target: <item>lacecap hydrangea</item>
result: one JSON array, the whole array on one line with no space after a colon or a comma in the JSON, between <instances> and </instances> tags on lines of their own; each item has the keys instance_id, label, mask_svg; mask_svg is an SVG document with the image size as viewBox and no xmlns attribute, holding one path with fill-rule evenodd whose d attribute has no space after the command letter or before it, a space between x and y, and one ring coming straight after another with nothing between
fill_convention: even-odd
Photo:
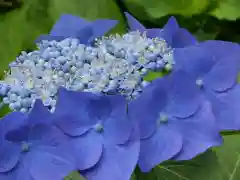
<instances>
[{"instance_id":1,"label":"lacecap hydrangea","mask_svg":"<svg viewBox=\"0 0 240 180\"><path fill-rule=\"evenodd\" d=\"M103 35L118 23L113 20L98 20L90 22L78 17L70 15L62 15L48 35L42 35L36 40L38 49L29 53L24 52L13 62L9 66L10 70L1 82L0 92L3 97L3 103L8 105L14 112L3 118L7 122L10 117L16 114L15 120L24 116L29 116L33 119L37 118L36 123L50 128L35 131L29 118L24 118L24 127L30 127L32 133L38 142L45 143L39 134L50 133L54 137L62 136L63 142L57 143L53 137L53 148L57 149L51 153L66 163L60 163L58 170L45 158L44 163L36 161L36 169L27 166L13 177L27 177L31 175L33 179L60 179L70 171L77 170L86 178L90 180L129 180L137 164L143 172L148 172L163 161L170 160L188 160L212 147L223 144L219 130L235 130L240 128L237 108L239 100L237 77L239 69L239 45L230 42L214 41L199 42L187 30L180 27L175 18L171 17L163 29L147 29L129 14L125 13L129 26L129 32L123 35L111 35L107 37ZM11 164L8 169L0 172L5 178L10 180L14 173L12 162L16 163L16 159L7 159L0 162L0 170L4 168L6 163ZM153 71L159 72L164 70L170 73L149 83L144 80L145 75ZM17 129L15 136L28 135L28 131L18 131L20 125L16 124L13 130ZM0 149L1 156L7 153L2 143ZM33 144L24 139L19 141L24 145ZM48 112L46 117L40 116L44 108ZM69 157L59 154L66 151L73 156ZM54 167L56 171L48 172L47 168L40 167ZM4 134L2 138L9 141L9 135ZM39 175L39 170L47 176ZM31 114L40 114L32 118ZM2 127L6 126L1 121ZM26 161L19 159L21 163Z\"/></svg>"}]
</instances>

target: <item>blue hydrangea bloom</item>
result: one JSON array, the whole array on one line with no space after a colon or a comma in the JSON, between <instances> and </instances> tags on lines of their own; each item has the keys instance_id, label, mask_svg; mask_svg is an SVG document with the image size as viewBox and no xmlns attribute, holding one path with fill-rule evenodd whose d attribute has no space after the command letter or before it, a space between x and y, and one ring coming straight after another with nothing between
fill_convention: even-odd
<instances>
[{"instance_id":1,"label":"blue hydrangea bloom","mask_svg":"<svg viewBox=\"0 0 240 180\"><path fill-rule=\"evenodd\" d=\"M51 115L39 100L37 100L31 112L28 114L18 112L14 112L7 115L0 121L0 180L44 180L61 180L71 172L76 169L76 163L74 157L70 154L68 152L67 140L66 136L57 128L51 125L50 116Z\"/></svg>"},{"instance_id":2,"label":"blue hydrangea bloom","mask_svg":"<svg viewBox=\"0 0 240 180\"><path fill-rule=\"evenodd\" d=\"M178 48L185 47L191 45L197 44L197 40L190 32L183 28L180 28L178 24L176 19L174 17L170 17L170 18L167 23L163 28L164 29L155 28L147 29L139 22L132 16L129 13L125 12L125 15L127 19L130 31L137 31L137 30L143 33L146 32L148 37L152 38L156 38L156 37L164 39L172 48Z\"/></svg>"},{"instance_id":3,"label":"blue hydrangea bloom","mask_svg":"<svg viewBox=\"0 0 240 180\"><path fill-rule=\"evenodd\" d=\"M139 123L141 141L139 163L140 169L144 172L148 172L157 165L164 161L171 159L174 160L188 160L194 157L212 147L217 146L222 144L222 139L215 124L215 118L212 112L211 106L205 97L201 95L196 86L192 83L193 79L189 78L187 74L182 71L177 71L165 77L154 80L152 84L145 88L142 93L137 99L130 102L129 107L129 112L131 119Z\"/></svg>"},{"instance_id":4,"label":"blue hydrangea bloom","mask_svg":"<svg viewBox=\"0 0 240 180\"><path fill-rule=\"evenodd\" d=\"M50 35L41 35L35 42L39 43L40 42L44 40L46 40L51 41L49 40L61 41L67 38L76 38L80 40L82 44L86 44L90 43L97 38L102 36L110 30L116 25L118 21L114 20L102 19L98 19L92 22L87 21L84 19L77 16L75 16L68 14L63 14L55 24L49 34Z\"/></svg>"},{"instance_id":5,"label":"blue hydrangea bloom","mask_svg":"<svg viewBox=\"0 0 240 180\"><path fill-rule=\"evenodd\" d=\"M139 149L140 146L138 133L133 123L129 119L127 113L127 105L124 97L116 95L109 95L95 94L87 92L76 92L67 90L63 88L59 89L58 99L55 112L53 114L56 124L65 134L69 136L73 149L72 154L75 154L75 158L77 159L78 168L82 174L88 179L95 180L117 180L130 179L132 173L138 161Z\"/></svg>"},{"instance_id":6,"label":"blue hydrangea bloom","mask_svg":"<svg viewBox=\"0 0 240 180\"><path fill-rule=\"evenodd\" d=\"M236 130L240 129L238 110L237 110L239 99L239 95L235 92L239 90L237 83L238 73L240 69L240 46L234 43L219 41L206 41L198 45L186 48L178 49L174 50L174 58L176 63L174 67L176 71L180 69L185 71L191 78L195 79L195 84L201 91L210 101L212 105L213 111L219 126L220 130ZM227 113L229 115L227 119L226 117Z\"/></svg>"}]
</instances>

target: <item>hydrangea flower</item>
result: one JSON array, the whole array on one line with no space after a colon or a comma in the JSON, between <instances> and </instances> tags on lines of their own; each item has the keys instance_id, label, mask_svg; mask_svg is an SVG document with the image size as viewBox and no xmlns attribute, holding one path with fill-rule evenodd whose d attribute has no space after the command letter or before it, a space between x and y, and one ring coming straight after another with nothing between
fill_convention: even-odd
<instances>
[{"instance_id":1,"label":"hydrangea flower","mask_svg":"<svg viewBox=\"0 0 240 180\"><path fill-rule=\"evenodd\" d=\"M141 140L139 162L140 169L144 172L148 172L157 165L164 161L171 159L174 160L189 160L201 153L214 146L222 145L222 139L215 124L215 118L212 112L211 106L208 100L197 91L197 87L191 82L195 79L189 78L187 74L182 71L178 71L167 76L153 81L152 84L145 88L138 98L130 102L129 107L129 113L132 120L138 122L140 130L140 136Z\"/></svg>"},{"instance_id":2,"label":"hydrangea flower","mask_svg":"<svg viewBox=\"0 0 240 180\"><path fill-rule=\"evenodd\" d=\"M186 48L178 49L174 51L174 58L176 63L174 67L176 71L180 69L188 73L191 78L195 79L195 84L201 91L210 101L212 105L213 111L219 126L220 130L235 130L240 129L239 123L238 112L237 108L239 100L239 96L236 92L239 88L237 84L238 73L240 69L240 53L240 46L234 43L219 41L206 41L198 45Z\"/></svg>"},{"instance_id":3,"label":"hydrangea flower","mask_svg":"<svg viewBox=\"0 0 240 180\"><path fill-rule=\"evenodd\" d=\"M61 41L67 38L76 38L80 40L82 44L86 44L90 43L97 38L102 36L107 32L113 28L118 22L119 21L114 20L102 19L98 19L92 22L87 21L84 19L77 16L75 16L68 14L63 14L55 24L49 34L50 35L41 35L35 42L39 43L40 42L44 40L50 40Z\"/></svg>"},{"instance_id":4,"label":"hydrangea flower","mask_svg":"<svg viewBox=\"0 0 240 180\"><path fill-rule=\"evenodd\" d=\"M74 157L69 152L70 145L66 144L66 136L57 128L51 125L50 120L51 114L43 105L41 101L37 100L32 110L28 115L20 112L14 112L7 115L0 121L0 180L7 180L19 179L24 180L61 180L71 172L76 170L76 163Z\"/></svg>"},{"instance_id":5,"label":"hydrangea flower","mask_svg":"<svg viewBox=\"0 0 240 180\"><path fill-rule=\"evenodd\" d=\"M170 18L163 28L164 29L156 28L146 29L139 21L129 14L130 13L125 12L125 15L127 19L130 31L135 31L146 32L148 37L152 38L156 38L156 37L164 39L172 48L180 48L185 47L191 45L197 44L197 40L190 32L183 28L180 28L178 24L176 19L174 17L170 17Z\"/></svg>"},{"instance_id":6,"label":"hydrangea flower","mask_svg":"<svg viewBox=\"0 0 240 180\"><path fill-rule=\"evenodd\" d=\"M140 142L137 129L131 120L129 120L127 112L127 102L123 96L115 95L111 95L95 94L87 92L79 92L69 91L63 88L59 89L58 99L55 112L53 114L55 120L55 124L70 138L70 143L72 143L72 152L77 160L78 168L82 174L88 179L95 180L110 180L115 179L117 180L130 179L138 160Z\"/></svg>"}]
</instances>

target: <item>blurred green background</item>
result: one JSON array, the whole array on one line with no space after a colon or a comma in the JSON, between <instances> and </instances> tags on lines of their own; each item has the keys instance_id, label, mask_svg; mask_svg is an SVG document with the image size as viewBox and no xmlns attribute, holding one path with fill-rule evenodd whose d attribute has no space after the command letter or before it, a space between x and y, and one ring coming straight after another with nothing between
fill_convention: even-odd
<instances>
[{"instance_id":1,"label":"blurred green background","mask_svg":"<svg viewBox=\"0 0 240 180\"><path fill-rule=\"evenodd\" d=\"M14 61L16 57L23 51L30 51L36 47L33 42L39 35L48 33L52 26L62 14L67 13L80 16L89 20L104 18L119 20L119 24L110 33L126 33L127 27L123 12L128 11L147 27L157 27L161 28L167 21L170 16L175 16L181 27L187 28L191 32L200 40L206 40L213 39L237 42L240 43L240 0L0 0L0 76L4 76L4 72L8 67L9 62ZM178 163L168 162L156 168L149 174L145 175L137 171L132 179L139 180L240 180L240 139L239 135L232 135L232 133L226 133L224 137L224 146L210 151L191 161ZM3 114L8 111L7 108L3 108L0 113ZM66 179L79 179L70 176Z\"/></svg>"}]
</instances>

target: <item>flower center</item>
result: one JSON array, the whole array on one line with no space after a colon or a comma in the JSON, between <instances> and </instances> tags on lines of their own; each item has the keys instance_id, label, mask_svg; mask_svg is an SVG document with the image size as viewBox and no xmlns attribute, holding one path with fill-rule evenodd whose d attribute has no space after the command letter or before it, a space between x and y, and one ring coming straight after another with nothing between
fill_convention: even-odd
<instances>
[{"instance_id":1,"label":"flower center","mask_svg":"<svg viewBox=\"0 0 240 180\"><path fill-rule=\"evenodd\" d=\"M169 118L169 116L168 115L164 113L160 113L159 118L157 124L158 122L158 126L160 126L162 124L166 124L168 122Z\"/></svg>"},{"instance_id":2,"label":"flower center","mask_svg":"<svg viewBox=\"0 0 240 180\"><path fill-rule=\"evenodd\" d=\"M196 82L197 85L201 87L205 84L204 83L202 79L197 79Z\"/></svg>"},{"instance_id":3,"label":"flower center","mask_svg":"<svg viewBox=\"0 0 240 180\"><path fill-rule=\"evenodd\" d=\"M96 132L101 133L104 131L104 128L102 124L101 123L97 123L94 128Z\"/></svg>"},{"instance_id":4,"label":"flower center","mask_svg":"<svg viewBox=\"0 0 240 180\"><path fill-rule=\"evenodd\" d=\"M30 144L29 143L23 142L21 145L21 151L24 152L28 152L30 149Z\"/></svg>"}]
</instances>

